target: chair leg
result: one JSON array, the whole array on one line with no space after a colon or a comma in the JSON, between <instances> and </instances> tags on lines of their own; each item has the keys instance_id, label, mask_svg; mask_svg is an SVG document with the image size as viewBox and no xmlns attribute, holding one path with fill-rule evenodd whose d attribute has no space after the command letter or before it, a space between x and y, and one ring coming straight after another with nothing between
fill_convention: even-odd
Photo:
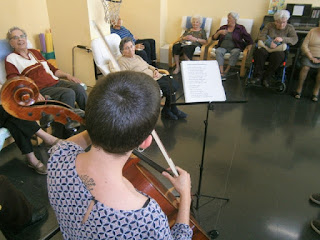
<instances>
[{"instance_id":1,"label":"chair leg","mask_svg":"<svg viewBox=\"0 0 320 240\"><path fill-rule=\"evenodd\" d=\"M246 70L245 66L242 66L241 64L240 71L240 77L244 77L246 72Z\"/></svg>"}]
</instances>

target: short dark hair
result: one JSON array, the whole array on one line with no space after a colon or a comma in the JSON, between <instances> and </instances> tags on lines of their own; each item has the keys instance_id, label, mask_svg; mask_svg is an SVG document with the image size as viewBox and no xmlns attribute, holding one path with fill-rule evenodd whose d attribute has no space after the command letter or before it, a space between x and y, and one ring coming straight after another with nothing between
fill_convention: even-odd
<instances>
[{"instance_id":1,"label":"short dark hair","mask_svg":"<svg viewBox=\"0 0 320 240\"><path fill-rule=\"evenodd\" d=\"M134 43L132 38L130 37L124 37L121 41L119 45L120 52L122 53L124 46L126 43L131 42L132 42L134 46L136 44Z\"/></svg>"},{"instance_id":2,"label":"short dark hair","mask_svg":"<svg viewBox=\"0 0 320 240\"><path fill-rule=\"evenodd\" d=\"M144 73L129 71L120 71L122 72L110 73L104 78L99 80L91 92L88 99L85 116L87 130L94 146L101 147L105 152L120 154L124 154L140 145L151 133L154 128L158 118L160 110L160 90L156 81Z\"/></svg>"}]
</instances>

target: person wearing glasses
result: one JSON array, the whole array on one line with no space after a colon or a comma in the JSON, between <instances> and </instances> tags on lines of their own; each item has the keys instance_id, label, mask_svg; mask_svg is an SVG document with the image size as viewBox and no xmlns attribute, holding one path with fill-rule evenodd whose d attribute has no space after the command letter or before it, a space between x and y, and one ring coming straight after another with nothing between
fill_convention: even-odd
<instances>
[{"instance_id":1,"label":"person wearing glasses","mask_svg":"<svg viewBox=\"0 0 320 240\"><path fill-rule=\"evenodd\" d=\"M261 47L255 50L254 55L254 71L252 83L261 82L264 87L269 87L269 80L284 60L285 58L285 53L283 49L279 48L280 52L276 50L279 45L284 44L288 44L295 45L298 41L298 37L294 28L291 24L287 24L290 17L290 12L286 10L280 10L274 14L274 22L270 22L263 28L258 37L258 40L261 40L268 48ZM269 64L266 71L264 71L264 64L268 58Z\"/></svg>"},{"instance_id":2,"label":"person wearing glasses","mask_svg":"<svg viewBox=\"0 0 320 240\"><path fill-rule=\"evenodd\" d=\"M179 89L179 84L172 76L168 75L164 75L160 74L157 68L148 64L139 56L135 54L135 45L131 37L126 37L121 40L119 47L122 56L118 58L118 63L121 70L129 70L133 71L142 72L150 76L155 80L156 80L160 87L164 96L166 97L166 101L161 113L162 117L171 120L185 119L187 116L187 114L178 109L176 105L170 103L176 102L176 97L175 92Z\"/></svg>"},{"instance_id":3,"label":"person wearing glasses","mask_svg":"<svg viewBox=\"0 0 320 240\"><path fill-rule=\"evenodd\" d=\"M25 31L18 27L11 27L7 34L7 38L14 51L5 58L5 67L7 75L7 79L9 80L14 77L21 76L25 76L31 78L39 88L40 92L40 100L45 100L44 96L48 95L51 99L63 102L74 108L76 101L80 109L85 110L85 107L87 99L87 95L83 87L80 85L81 81L75 77L56 68L43 57L40 52L34 49L27 49L27 35ZM65 80L59 78L61 78L67 79Z\"/></svg>"}]
</instances>

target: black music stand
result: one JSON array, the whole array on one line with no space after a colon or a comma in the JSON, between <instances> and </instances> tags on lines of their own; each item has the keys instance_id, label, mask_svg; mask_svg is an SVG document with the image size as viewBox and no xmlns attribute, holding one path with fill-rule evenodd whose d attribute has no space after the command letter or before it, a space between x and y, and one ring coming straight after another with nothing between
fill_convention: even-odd
<instances>
[{"instance_id":1,"label":"black music stand","mask_svg":"<svg viewBox=\"0 0 320 240\"><path fill-rule=\"evenodd\" d=\"M219 200L228 201L231 199L222 197L201 194L201 190L203 174L205 157L206 146L207 134L208 127L209 111L214 109L214 104L242 103L248 102L247 101L244 96L243 89L243 84L239 83L239 87L236 89L234 89L234 84L231 79L222 82L226 93L227 100L222 102L192 102L194 103L178 102L185 95L183 94L177 99L176 103L171 104L178 105L188 105L203 104L207 104L206 119L205 117L204 123L205 127L204 128L203 144L202 149L202 154L201 161L199 167L199 178L197 191L194 195L196 198L196 202L195 209L197 210L201 207L207 204L216 199ZM220 235L217 230L212 230L208 233L212 239L216 238ZM200 206L200 199L202 197L211 199L204 204ZM235 72L228 75L230 77L236 75L237 77L237 81L240 82L240 78L238 72Z\"/></svg>"},{"instance_id":2,"label":"black music stand","mask_svg":"<svg viewBox=\"0 0 320 240\"><path fill-rule=\"evenodd\" d=\"M208 123L209 113L210 110L214 111L214 103L219 104L224 103L222 104L231 103L243 103L247 101L245 100L232 100L234 101L218 102L208 102L206 114L206 118L204 121L205 126L204 131L203 144L202 151L202 155L201 159L199 176L198 187L196 194L194 195L197 199L195 208L197 211L200 207L199 206L200 199L201 197L210 198L211 200L206 203L201 206L203 206L215 199L227 201L231 200L228 198L213 196L201 194L202 177L204 166L204 160L206 144L207 134ZM234 73L229 73L228 77L236 75L239 80L239 73L237 72L232 72ZM227 84L222 84L225 85Z\"/></svg>"}]
</instances>

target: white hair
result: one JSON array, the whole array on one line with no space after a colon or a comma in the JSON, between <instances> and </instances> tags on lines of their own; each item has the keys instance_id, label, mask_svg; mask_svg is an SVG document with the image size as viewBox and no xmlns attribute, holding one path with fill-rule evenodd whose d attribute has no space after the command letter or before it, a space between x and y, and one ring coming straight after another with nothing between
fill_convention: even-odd
<instances>
[{"instance_id":1,"label":"white hair","mask_svg":"<svg viewBox=\"0 0 320 240\"><path fill-rule=\"evenodd\" d=\"M237 21L239 18L239 14L235 12L231 12L227 15L229 16L230 15L237 23Z\"/></svg>"},{"instance_id":2,"label":"white hair","mask_svg":"<svg viewBox=\"0 0 320 240\"><path fill-rule=\"evenodd\" d=\"M288 20L290 17L290 12L287 10L279 10L281 11L277 11L274 15L274 20L276 21L282 19Z\"/></svg>"},{"instance_id":3,"label":"white hair","mask_svg":"<svg viewBox=\"0 0 320 240\"><path fill-rule=\"evenodd\" d=\"M11 35L13 31L18 30L20 30L27 38L27 35L25 31L25 30L22 29L18 27L14 26L15 27L12 27L8 30L7 35L7 40L9 41L11 39Z\"/></svg>"},{"instance_id":4,"label":"white hair","mask_svg":"<svg viewBox=\"0 0 320 240\"><path fill-rule=\"evenodd\" d=\"M201 23L199 24L202 24L203 20L202 16L198 15L193 15L190 20L191 22L191 23L195 20L197 20Z\"/></svg>"}]
</instances>

